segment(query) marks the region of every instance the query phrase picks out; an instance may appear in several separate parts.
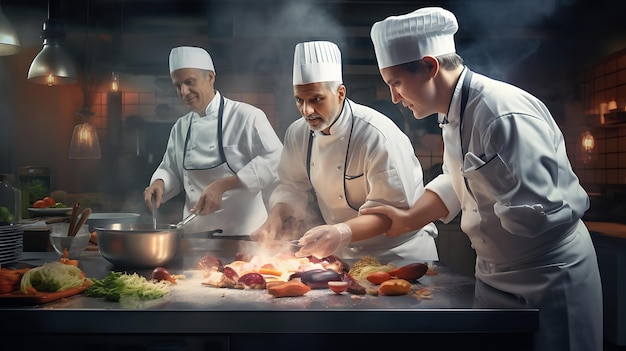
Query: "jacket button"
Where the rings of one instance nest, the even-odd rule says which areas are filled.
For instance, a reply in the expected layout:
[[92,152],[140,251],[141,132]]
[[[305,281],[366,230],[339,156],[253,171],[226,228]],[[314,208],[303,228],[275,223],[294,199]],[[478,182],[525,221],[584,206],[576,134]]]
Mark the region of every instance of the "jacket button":
[[342,167],[343,166],[338,166],[336,167],[337,171],[341,171]]

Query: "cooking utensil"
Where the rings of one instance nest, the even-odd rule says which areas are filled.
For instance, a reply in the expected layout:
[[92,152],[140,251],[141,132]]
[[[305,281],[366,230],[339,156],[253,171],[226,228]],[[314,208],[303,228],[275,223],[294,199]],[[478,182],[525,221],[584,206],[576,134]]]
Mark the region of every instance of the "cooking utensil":
[[71,215],[69,220],[68,235],[69,236],[74,232],[74,228],[75,228],[78,215],[79,205],[80,207],[79,202],[75,202],[72,209]]
[[182,220],[175,225],[179,226],[184,226],[192,220],[197,217],[197,215],[196,213],[192,213],[190,214]]
[[153,200],[152,203],[152,215],[153,229],[156,229],[157,227],[157,213],[156,200]]
[[81,227],[82,227],[89,217],[93,211],[89,208],[85,208],[87,209],[84,209],[78,222],[68,233],[68,236],[75,236]]
[[155,229],[152,224],[144,223],[116,223],[96,227],[98,242],[98,248],[102,256],[116,267],[135,267],[152,268],[166,265],[174,258],[178,250],[182,233],[182,227],[177,225],[160,225]]

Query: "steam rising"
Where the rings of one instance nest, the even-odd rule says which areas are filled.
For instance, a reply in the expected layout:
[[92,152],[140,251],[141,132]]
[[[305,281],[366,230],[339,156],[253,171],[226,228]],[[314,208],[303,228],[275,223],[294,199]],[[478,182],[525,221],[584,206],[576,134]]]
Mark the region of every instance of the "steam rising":
[[[457,36],[471,35],[471,39],[465,46],[461,47],[457,44],[457,51],[473,69],[494,78],[506,80],[511,71],[515,69],[519,63],[535,54],[546,38],[538,29],[544,27],[545,22],[553,20],[554,16],[563,8],[573,4],[577,0],[514,0],[512,1],[465,1],[455,2],[450,9],[458,18],[460,27]],[[510,33],[502,32],[507,29]]]

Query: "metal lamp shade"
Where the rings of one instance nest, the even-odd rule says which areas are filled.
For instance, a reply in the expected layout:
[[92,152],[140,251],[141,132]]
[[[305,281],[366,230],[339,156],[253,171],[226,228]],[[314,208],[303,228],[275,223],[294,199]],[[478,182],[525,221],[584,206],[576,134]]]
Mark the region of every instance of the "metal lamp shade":
[[95,128],[87,123],[75,125],[70,145],[69,158],[72,159],[101,159],[101,154],[100,145],[96,130]]
[[65,51],[61,45],[65,35],[62,22],[52,19],[48,19],[43,25],[43,31],[41,35],[43,39],[43,48],[40,53],[36,56],[31,64],[28,74],[28,80],[34,83],[41,84],[45,84],[49,86],[63,84],[68,84],[76,82],[77,78],[77,73],[72,59]]
[[16,33],[14,29],[10,24],[7,18],[2,11],[0,7],[0,56],[5,56],[12,55],[18,53],[21,49],[20,42]]
[[45,43],[43,49],[35,58],[31,64],[28,74],[28,80],[34,83],[41,84],[45,84],[50,86],[54,85],[75,83],[77,79],[77,73],[71,58],[63,49],[59,43]]

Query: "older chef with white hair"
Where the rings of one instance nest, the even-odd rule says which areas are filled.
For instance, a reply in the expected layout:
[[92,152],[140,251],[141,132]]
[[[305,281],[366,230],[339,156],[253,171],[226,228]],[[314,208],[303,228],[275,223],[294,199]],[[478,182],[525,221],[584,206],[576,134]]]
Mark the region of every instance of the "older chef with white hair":
[[216,71],[211,57],[207,51],[198,47],[183,46],[172,49],[169,56],[169,68],[172,82],[180,98],[189,109],[189,113],[179,118],[171,129],[166,151],[162,161],[152,176],[149,187],[144,190],[144,200],[148,207],[153,210],[153,197],[157,208],[183,190],[185,194],[184,218],[192,212],[199,216],[184,226],[185,234],[204,233],[218,229],[222,230],[224,235],[248,235],[268,218],[262,191],[271,191],[278,184],[277,167],[282,148],[282,144],[263,111],[249,104],[230,100],[214,89]]
[[410,210],[401,210],[390,206],[365,209],[361,214],[384,214],[394,221],[387,235],[395,235],[438,219],[446,223],[461,212],[461,230],[467,234],[477,255],[475,269],[477,297],[482,298],[485,291],[495,289],[539,309],[539,329],[534,338],[535,350],[563,350],[598,351],[602,349],[602,291],[596,255],[590,235],[581,218],[589,205],[587,194],[580,184],[570,165],[562,133],[546,106],[537,98],[518,88],[471,71],[456,52],[454,36],[458,28],[457,18],[450,12],[438,7],[428,7],[403,15],[389,17],[372,25],[371,34],[381,75],[390,88],[392,101],[409,107],[417,119],[439,112],[444,142],[443,173],[429,183],[424,194]]
[[278,171],[281,182],[270,197],[270,218],[251,236],[258,240],[280,236],[284,224],[293,218],[304,221],[309,213],[321,213],[323,224],[308,229],[299,240],[301,247],[296,255],[324,257],[333,254],[347,258],[359,258],[368,254],[386,260],[409,259],[430,261],[439,259],[433,237],[437,235],[437,228],[431,223],[392,238],[383,234],[391,222],[382,215],[359,215],[359,209],[384,204],[405,209],[411,207],[424,192],[422,169],[408,138],[388,117],[370,108],[352,101],[346,97],[346,88],[343,82],[340,50],[334,43],[326,41],[314,41],[296,44],[293,71],[293,87],[295,103],[302,116],[288,127]]

